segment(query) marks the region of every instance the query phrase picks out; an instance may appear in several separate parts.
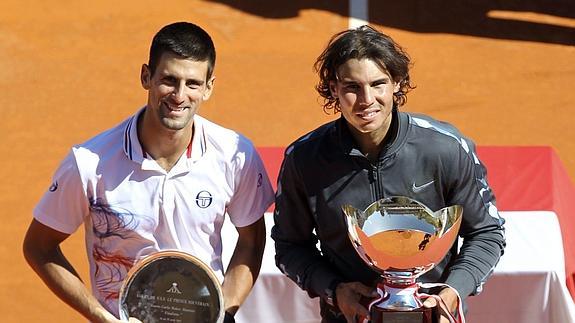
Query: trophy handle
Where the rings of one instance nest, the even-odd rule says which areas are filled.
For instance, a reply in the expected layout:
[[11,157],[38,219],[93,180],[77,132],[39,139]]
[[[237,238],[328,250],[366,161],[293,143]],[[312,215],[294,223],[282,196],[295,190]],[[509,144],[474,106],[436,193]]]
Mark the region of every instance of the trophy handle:
[[342,209],[346,217],[346,218],[350,219],[353,223],[354,224],[361,228],[362,228],[367,218],[368,217],[366,212],[360,210],[348,204],[342,206]]
[[439,237],[441,237],[449,231],[455,226],[458,231],[461,220],[463,213],[463,207],[459,205],[454,205],[452,206],[446,207],[434,212],[434,216],[439,219],[441,219],[442,227],[439,233]]

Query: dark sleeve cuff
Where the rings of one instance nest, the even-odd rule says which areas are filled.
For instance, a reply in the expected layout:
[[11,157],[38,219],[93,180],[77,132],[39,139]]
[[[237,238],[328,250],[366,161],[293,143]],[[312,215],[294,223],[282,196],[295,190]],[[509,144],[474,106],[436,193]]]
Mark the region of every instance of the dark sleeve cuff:
[[472,294],[478,294],[481,290],[481,286],[477,286],[475,277],[465,270],[453,270],[449,275],[445,283],[454,288],[459,294],[462,299],[464,299]]
[[337,309],[339,309],[338,307],[336,293],[336,289],[339,284],[343,281],[337,278],[333,279],[326,291],[324,299],[327,304]]

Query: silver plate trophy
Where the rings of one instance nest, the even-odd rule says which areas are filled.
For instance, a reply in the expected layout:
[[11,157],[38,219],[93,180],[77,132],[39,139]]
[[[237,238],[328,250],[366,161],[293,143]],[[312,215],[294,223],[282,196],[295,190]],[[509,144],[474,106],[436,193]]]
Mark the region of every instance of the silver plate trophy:
[[439,263],[456,240],[461,222],[463,209],[457,205],[444,208],[436,212],[431,211],[427,206],[415,200],[405,197],[396,196],[378,200],[362,211],[346,204],[342,207],[346,220],[349,238],[360,257],[375,271],[381,274],[382,278],[377,287],[381,297],[371,301],[369,306],[372,322],[431,322],[435,320],[432,316],[431,309],[422,308],[422,301],[418,296],[416,279]]
[[120,292],[120,318],[127,321],[129,317],[134,317],[145,323],[167,322],[184,323],[188,322],[207,323],[223,322],[224,314],[223,296],[219,280],[210,268],[196,257],[180,251],[161,251],[148,256],[135,265],[129,272]]

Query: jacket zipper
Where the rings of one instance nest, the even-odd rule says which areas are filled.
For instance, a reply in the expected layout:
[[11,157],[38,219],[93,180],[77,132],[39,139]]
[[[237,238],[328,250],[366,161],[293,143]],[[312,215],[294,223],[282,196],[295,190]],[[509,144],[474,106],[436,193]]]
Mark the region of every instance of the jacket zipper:
[[376,200],[379,200],[385,198],[385,196],[383,186],[383,179],[380,172],[380,168],[378,164],[376,167],[375,165],[376,183]]
[[385,196],[382,177],[380,173],[380,167],[377,165],[370,164],[370,175],[369,173],[370,181],[371,193],[373,201],[374,202],[379,200],[385,198]]
[[371,177],[370,182],[372,189],[372,198],[376,201],[386,198],[383,175],[381,174],[381,170],[389,159],[389,156],[380,161],[377,161],[375,165],[370,163],[370,172],[372,173]]

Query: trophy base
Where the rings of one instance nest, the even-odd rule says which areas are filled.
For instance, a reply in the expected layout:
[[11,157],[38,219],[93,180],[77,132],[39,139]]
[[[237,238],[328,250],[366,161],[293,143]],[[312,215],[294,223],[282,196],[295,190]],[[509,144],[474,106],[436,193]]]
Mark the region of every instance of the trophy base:
[[422,308],[411,311],[390,311],[378,309],[376,308],[371,310],[371,323],[435,323],[439,322],[436,312],[433,308]]

